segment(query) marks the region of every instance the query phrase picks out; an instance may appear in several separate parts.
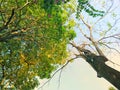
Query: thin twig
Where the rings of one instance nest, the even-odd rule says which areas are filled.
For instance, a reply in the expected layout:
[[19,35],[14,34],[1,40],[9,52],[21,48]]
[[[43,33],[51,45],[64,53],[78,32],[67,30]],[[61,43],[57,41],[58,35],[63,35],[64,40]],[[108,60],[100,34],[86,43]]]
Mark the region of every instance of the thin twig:
[[80,18],[85,25],[88,29],[90,34],[90,35],[89,39],[88,37],[85,38],[88,38],[91,42],[93,39],[92,30],[92,26],[91,26],[86,22],[84,21],[86,20],[84,20],[82,15],[80,15]]
[[61,78],[62,74],[62,70],[63,70],[62,68],[59,75],[58,86],[58,90],[60,88]]
[[96,21],[93,26],[95,25],[107,15],[113,6],[113,1],[115,0],[111,0],[111,2],[112,2],[110,6],[104,15],[105,16],[103,16]]
[[50,79],[47,80],[43,85],[38,88],[39,89],[44,87],[56,74],[65,67],[73,60],[79,57],[74,57],[76,58],[73,58],[69,60],[67,60],[67,61],[64,65],[54,72]]
[[110,11],[111,14],[113,11],[116,11],[114,10],[118,8],[120,4],[120,0],[119,1],[119,2],[117,6]]
[[111,47],[104,43],[102,43],[103,45],[110,49],[112,49],[119,53],[120,55],[120,51],[119,51],[116,49],[112,47]]
[[114,28],[117,23],[120,19],[119,17],[117,20],[116,19],[114,23],[105,33],[105,35]]
[[20,8],[17,10],[21,10],[25,7],[31,3],[32,2],[28,2],[28,0],[27,0],[25,4]]
[[0,28],[0,32],[4,30],[6,27],[7,29],[7,27],[11,21],[14,15],[14,13],[15,9],[12,9],[11,15],[8,19],[8,20],[5,25]]
[[80,31],[84,37],[90,40],[90,37],[85,34],[79,24],[78,27]]
[[115,26],[120,19],[119,17],[117,20],[115,20],[114,24],[106,31],[104,36],[100,39],[97,41],[102,41],[100,40],[105,39],[111,37],[117,38],[115,37],[113,37],[117,34],[106,37],[105,36],[111,29],[112,31],[113,26],[114,28]]
[[105,37],[103,37],[97,41],[99,42],[105,39],[117,36],[120,36],[120,33],[119,33]]

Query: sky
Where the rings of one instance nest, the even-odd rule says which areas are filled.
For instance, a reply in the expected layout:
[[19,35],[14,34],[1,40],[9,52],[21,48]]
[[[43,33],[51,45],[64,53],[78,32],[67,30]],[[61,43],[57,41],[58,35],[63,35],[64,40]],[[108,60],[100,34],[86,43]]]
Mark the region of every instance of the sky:
[[[50,82],[46,84],[43,88],[39,88],[40,86],[34,90],[108,90],[108,88],[112,86],[109,82],[102,78],[98,78],[97,75],[97,74],[89,64],[84,60],[80,58],[75,60],[73,60],[75,61],[71,63],[66,66],[62,71],[61,76],[60,75],[60,73],[58,73],[54,76]],[[110,21],[111,23],[111,24],[115,22],[114,18],[111,18],[111,16],[107,16],[106,15],[105,20],[101,21],[102,25],[103,25],[106,27],[102,27],[99,23],[100,27],[99,28],[97,23],[95,26],[96,27],[95,29],[99,31],[99,29],[103,29],[107,28],[106,25],[105,24]],[[120,56],[118,53],[114,52],[115,53],[107,53],[108,58],[119,64],[120,64],[119,56]],[[91,2],[91,4],[96,5],[97,7],[97,8],[101,8],[100,7],[99,4],[98,7],[97,4],[98,4],[102,3],[103,7],[102,5],[103,8],[107,8],[107,10],[109,5],[110,7],[110,3],[105,4],[104,0],[93,0],[96,4]],[[113,0],[114,2],[113,8],[110,10],[118,14],[120,13],[120,7],[117,9],[113,9],[116,7],[120,4],[119,1],[120,0]],[[76,29],[77,37],[76,36],[75,40],[77,43],[79,42],[80,34],[77,33],[80,33],[78,29]],[[116,66],[109,62],[106,63],[106,64],[116,69],[119,69],[120,71],[120,67]],[[41,84],[41,85],[45,83],[43,82],[46,82],[46,80],[43,80]],[[120,30],[119,30],[113,33],[120,32]],[[117,28],[120,24],[120,23],[118,23]],[[98,36],[96,35],[95,37],[97,38]],[[113,34],[111,31],[110,34]],[[92,20],[92,21],[93,22],[95,19]],[[60,77],[60,81],[59,78],[59,76]],[[115,47],[117,47],[116,45]],[[105,0],[106,1],[108,0]],[[117,19],[117,16],[116,17]],[[88,21],[89,23],[89,20]]]
[[60,80],[60,84],[59,81],[59,77],[60,73],[59,73],[56,75],[55,76],[53,79],[42,88],[36,89],[37,90],[108,90],[108,88],[112,86],[111,84],[104,79],[102,78],[97,78],[97,74],[88,63],[84,60],[79,58],[80,59],[77,59],[73,62],[69,64],[63,69],[62,74]]

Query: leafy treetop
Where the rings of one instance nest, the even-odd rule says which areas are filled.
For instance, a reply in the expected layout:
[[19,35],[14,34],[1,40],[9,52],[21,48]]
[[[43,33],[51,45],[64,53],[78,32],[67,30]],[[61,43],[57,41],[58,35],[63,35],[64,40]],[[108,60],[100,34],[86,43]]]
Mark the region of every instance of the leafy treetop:
[[55,5],[51,7],[53,8],[50,8],[50,13],[48,13],[48,9],[46,12],[46,8],[43,8],[46,0],[16,0],[10,0],[8,1],[2,0],[0,4],[0,74],[0,89],[4,90],[4,88],[11,88],[19,90],[28,90],[32,89],[39,84],[38,80],[36,76],[37,76],[41,79],[46,78],[50,78],[50,75],[52,71],[56,69],[57,66],[64,63],[67,55],[66,48],[67,43],[72,39],[75,37],[75,33],[73,32],[72,27],[67,28],[69,27],[67,26],[71,24],[64,25],[68,17],[68,13],[64,14],[65,10],[60,8],[63,6]]
[[91,4],[90,6],[89,0],[78,0],[77,14],[77,19],[79,16],[79,15],[82,11],[83,10],[89,14],[91,16],[95,17],[99,16],[103,16],[104,15],[104,11],[96,10]]

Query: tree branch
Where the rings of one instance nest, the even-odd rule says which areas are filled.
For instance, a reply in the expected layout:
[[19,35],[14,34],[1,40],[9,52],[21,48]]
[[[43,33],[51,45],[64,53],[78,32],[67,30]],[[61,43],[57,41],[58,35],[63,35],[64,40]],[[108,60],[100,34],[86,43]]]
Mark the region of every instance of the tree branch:
[[97,41],[99,42],[105,39],[117,36],[120,36],[120,33],[118,33],[113,35],[112,35],[104,37],[103,37]]
[[99,55],[104,56],[105,56],[101,50],[98,46],[96,41],[94,39],[92,33],[92,28],[89,24],[85,22],[82,16],[80,14],[80,17],[82,21],[86,26],[89,30],[90,34],[90,37],[86,37],[88,36],[84,34],[84,36],[92,42],[96,49]]
[[26,0],[26,3],[20,8],[17,10],[21,10],[32,2],[33,1],[29,2],[27,1],[29,0]]
[[[84,59],[88,62],[97,73],[97,75],[99,78],[102,77],[104,78],[112,84],[117,88],[120,89],[120,72],[110,67],[105,64],[106,61],[110,61],[104,56],[98,56],[90,51],[86,49],[82,49],[82,51],[83,53],[79,55],[83,56],[81,57]],[[74,43],[71,43],[71,45],[77,49],[78,49],[79,52],[81,53],[81,48],[79,51],[78,45],[77,47]]]
[[59,78],[58,83],[59,81],[58,85],[58,89],[59,89],[61,80],[62,72],[63,69],[61,69],[59,76]]
[[107,15],[113,6],[114,3],[112,2],[115,0],[111,0],[111,5],[110,6],[104,15],[105,16],[103,16],[96,21],[93,26],[95,25]]
[[101,44],[107,47],[107,48],[112,49],[119,53],[120,55],[120,51],[119,51],[116,49],[107,45],[108,44],[103,43]]
[[9,24],[11,21],[14,15],[14,13],[15,9],[12,9],[11,15],[8,19],[8,20],[5,25],[4,24],[1,28],[0,26],[0,32],[1,32],[5,29],[6,29]]
[[39,89],[45,86],[57,73],[64,68],[72,61],[77,58],[79,57],[74,57],[76,58],[73,58],[69,60],[67,60],[67,61],[63,66],[58,69],[52,74],[51,78],[46,81],[42,86],[38,87],[38,89]]

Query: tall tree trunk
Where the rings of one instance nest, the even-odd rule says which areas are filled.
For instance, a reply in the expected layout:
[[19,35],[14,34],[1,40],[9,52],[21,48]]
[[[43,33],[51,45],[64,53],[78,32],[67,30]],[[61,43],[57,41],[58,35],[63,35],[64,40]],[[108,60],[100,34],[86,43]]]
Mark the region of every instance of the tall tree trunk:
[[120,90],[120,72],[112,68],[105,64],[105,61],[109,61],[108,60],[106,57],[102,56],[98,56],[94,54],[91,53],[89,56],[84,55],[84,59],[90,64],[97,73],[98,78],[99,77],[102,77],[106,79],[108,81],[118,89]]
[[101,56],[99,52],[99,54],[100,56],[97,55],[86,49],[80,48],[80,47],[75,45],[75,43],[71,43],[71,45],[77,49],[80,53],[80,56],[86,60],[92,67],[97,73],[97,75],[99,78],[102,77],[112,84],[113,85],[118,89],[120,90],[120,72],[112,68],[105,64],[106,61],[110,61],[102,54]]

